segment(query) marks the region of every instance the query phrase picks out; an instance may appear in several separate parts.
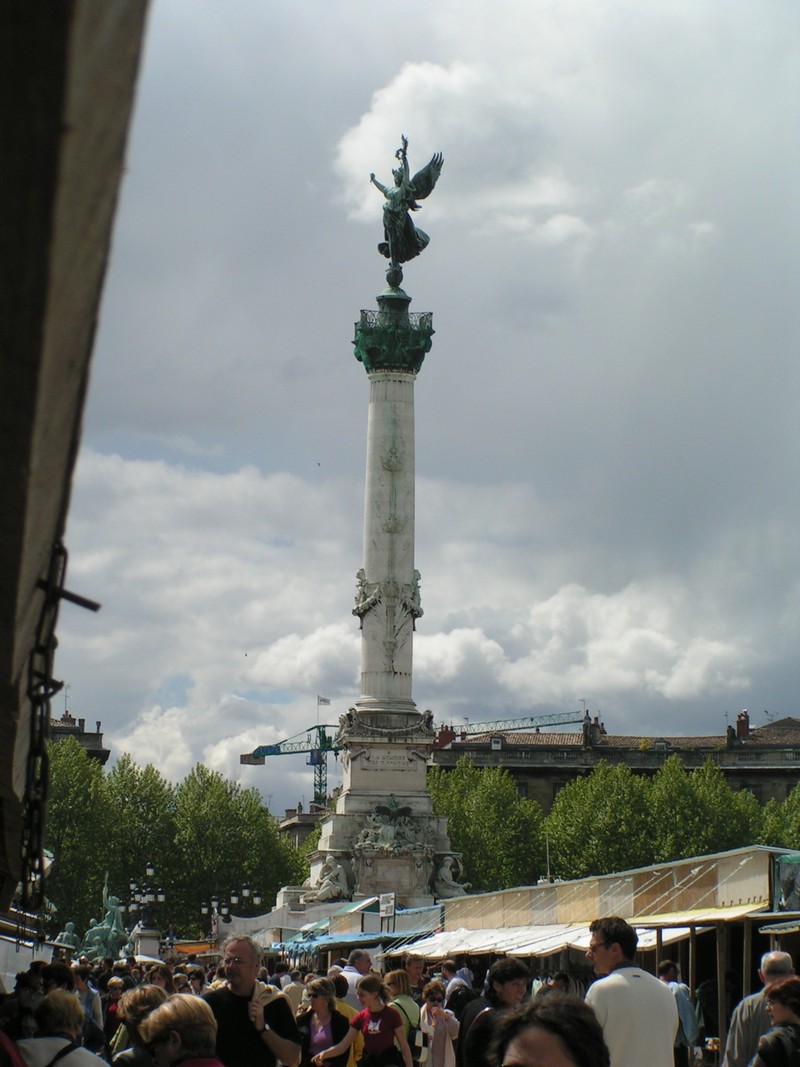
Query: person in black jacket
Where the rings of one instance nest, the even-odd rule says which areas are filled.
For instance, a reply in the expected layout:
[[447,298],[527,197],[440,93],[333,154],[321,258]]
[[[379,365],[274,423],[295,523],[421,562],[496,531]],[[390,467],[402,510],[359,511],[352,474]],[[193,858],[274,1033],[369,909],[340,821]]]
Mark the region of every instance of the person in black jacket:
[[460,1067],[491,1067],[491,1049],[498,1019],[507,1011],[518,1007],[526,996],[529,976],[526,966],[519,959],[505,958],[495,962],[488,971],[484,996],[468,1005],[462,1018],[457,1050],[457,1062]]
[[800,1061],[800,978],[792,976],[780,979],[766,986],[767,1011],[774,1026],[760,1040],[756,1055],[752,1062],[753,1067],[792,1067]]
[[[339,1043],[349,1031],[349,1020],[335,1008],[336,995],[333,983],[329,978],[317,978],[308,983],[307,990],[311,1005],[309,1009],[300,1012],[295,1020],[301,1041],[301,1067],[311,1067],[311,1062],[314,1055]],[[327,1061],[335,1067],[345,1067],[349,1058],[349,1051]]]

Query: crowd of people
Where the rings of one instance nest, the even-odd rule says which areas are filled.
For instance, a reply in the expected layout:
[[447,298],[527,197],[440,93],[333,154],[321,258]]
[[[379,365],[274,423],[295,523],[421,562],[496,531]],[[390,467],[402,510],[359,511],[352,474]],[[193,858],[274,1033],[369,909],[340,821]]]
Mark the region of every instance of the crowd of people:
[[[430,966],[420,956],[407,955],[385,974],[377,972],[368,952],[358,949],[324,972],[292,969],[284,962],[265,968],[261,948],[249,937],[234,935],[226,941],[216,966],[152,964],[144,968],[132,960],[35,963],[17,977],[16,989],[0,1003],[0,1067],[176,1067],[480,1067],[689,1067],[698,1038],[698,1013],[674,961],[662,960],[654,976],[636,965],[637,932],[619,917],[593,921],[586,957],[596,975],[584,997],[575,976],[559,971],[544,982],[534,981],[522,960],[502,957],[490,966],[479,990],[466,963],[447,959]],[[786,952],[768,952],[761,960],[762,991],[744,998],[733,1012],[722,1067],[795,1067],[800,1061],[800,981]]]

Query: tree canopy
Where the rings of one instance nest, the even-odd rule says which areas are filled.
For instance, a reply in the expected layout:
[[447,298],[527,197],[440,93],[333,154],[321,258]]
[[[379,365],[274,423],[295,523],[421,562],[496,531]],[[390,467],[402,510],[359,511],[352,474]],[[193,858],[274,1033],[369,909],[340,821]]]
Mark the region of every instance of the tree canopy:
[[[153,863],[168,900],[157,916],[162,927],[171,921],[181,936],[198,936],[204,928],[199,905],[216,893],[222,896],[246,882],[260,890],[267,905],[282,885],[302,883],[319,838],[318,828],[299,851],[281,832],[255,789],[245,789],[199,763],[179,784],[170,783],[151,765],[141,768],[124,754],[107,773],[72,737],[50,747],[50,785],[45,845],[55,858],[45,891],[57,910],[52,922],[59,930],[70,919],[83,931],[91,917],[99,918],[103,880],[108,871],[110,891],[126,899],[129,879],[142,880],[147,862]],[[446,816],[453,853],[462,857],[463,875],[477,892],[533,884],[547,873],[547,853],[551,874],[564,879],[603,874],[756,843],[800,849],[800,785],[781,803],[770,801],[763,809],[749,791],[731,791],[720,768],[710,760],[691,773],[672,755],[651,779],[635,775],[627,766],[601,763],[585,776],[574,779],[560,790],[546,819],[537,803],[520,795],[509,772],[501,768],[479,768],[463,757],[452,771],[434,767],[427,778],[435,815]]]
[[686,771],[677,756],[669,757],[651,780],[633,773],[628,767],[601,762],[588,774],[561,787],[546,818],[536,803],[516,796],[512,777],[498,768],[479,769],[463,757],[454,770],[434,769],[428,779],[436,813],[447,815],[452,847],[463,854],[469,878],[479,890],[533,883],[547,872],[546,850],[552,876],[576,879],[759,843],[800,848],[800,786],[782,804],[772,801],[763,809],[750,791],[731,791],[720,768],[710,760],[694,771]]
[[645,865],[651,861],[652,850],[647,799],[648,783],[624,765],[612,766],[602,761],[590,774],[568,783],[558,792],[545,822],[553,874],[566,878],[576,878]]
[[465,876],[475,890],[488,890],[533,883],[541,874],[544,850],[542,810],[538,804],[519,795],[512,777],[506,770],[499,768],[478,769],[467,758],[461,758],[452,772],[436,767],[427,777],[435,814],[448,816],[448,830],[453,851],[461,854]]
[[264,901],[272,900],[282,885],[300,883],[307,874],[307,862],[279,830],[255,789],[244,789],[200,764],[177,786],[170,783],[151,765],[141,768],[124,754],[107,774],[72,737],[50,747],[50,788],[45,844],[55,857],[45,892],[58,910],[52,921],[60,930],[68,919],[84,930],[90,917],[100,918],[102,884],[108,871],[110,891],[127,900],[129,880],[143,881],[147,863],[155,865],[157,883],[164,888],[168,898],[156,917],[163,928],[169,921],[185,936],[198,936],[202,930],[201,903],[216,892],[222,896],[246,882],[262,891]]

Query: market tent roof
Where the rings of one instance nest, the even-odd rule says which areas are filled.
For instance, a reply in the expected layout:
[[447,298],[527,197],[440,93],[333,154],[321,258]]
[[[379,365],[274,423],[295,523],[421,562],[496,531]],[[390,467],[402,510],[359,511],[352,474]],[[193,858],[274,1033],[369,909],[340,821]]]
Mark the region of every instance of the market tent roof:
[[767,904],[750,902],[723,907],[691,909],[678,912],[655,913],[648,915],[638,915],[629,921],[637,927],[666,928],[673,926],[689,926],[734,920],[766,911]]
[[519,945],[532,940],[536,935],[536,930],[552,932],[563,928],[559,927],[524,927],[470,929],[462,928],[438,933],[409,944],[407,950],[430,959],[444,958],[462,953],[467,953],[475,955],[493,953],[511,953]]
[[[638,949],[643,950],[651,950],[657,948],[658,938],[658,931],[652,928],[639,926],[638,921],[633,923],[638,936]],[[690,926],[673,926],[662,929],[661,944],[669,944],[690,937]],[[575,930],[571,935],[566,946],[583,952],[588,948],[590,940],[590,928],[586,926],[581,930]],[[516,955],[523,954],[517,951]],[[550,951],[558,951],[557,948]]]
[[365,911],[378,910],[379,896],[371,896],[358,901],[349,902],[343,905],[335,911],[331,913],[331,917],[344,914]]
[[298,934],[286,941],[273,943],[273,948],[292,953],[312,952],[335,945],[358,944],[370,943],[375,944],[381,943],[389,938],[394,940],[394,935],[388,935],[379,931],[373,932],[359,932],[343,933],[339,935],[326,934],[316,937],[308,937],[302,934]]
[[[573,923],[517,927],[471,929],[461,928],[437,933],[409,943],[406,949],[429,959],[441,959],[461,953],[477,955],[491,953],[503,953],[514,956],[548,956],[569,948],[584,951],[588,948],[590,933],[588,923]],[[760,909],[751,904],[725,908],[637,917],[631,921],[637,930],[640,950],[656,949],[660,936],[661,944],[669,944],[689,937],[692,927],[702,933],[715,923],[757,913]]]
[[528,927],[531,937],[524,943],[518,945],[508,953],[513,956],[548,956],[562,951],[572,946],[577,938],[588,932],[588,927],[584,924],[568,924],[560,926]]
[[272,949],[293,953],[308,953],[337,946],[386,945],[388,950],[382,954],[391,954],[392,946],[402,945],[404,949],[410,943],[416,944],[412,939],[423,936],[424,931],[401,931],[394,932],[382,931],[353,932],[337,934],[326,933],[315,937],[309,937],[301,933],[286,941],[272,943]]
[[793,933],[800,932],[800,913],[793,911],[775,913],[767,913],[760,917],[764,920],[771,920],[768,924],[759,926],[759,932],[763,934],[770,934]]
[[218,951],[218,946],[214,943],[205,940],[203,941],[184,941],[174,942],[171,947],[175,951],[184,954],[201,954],[213,951]]

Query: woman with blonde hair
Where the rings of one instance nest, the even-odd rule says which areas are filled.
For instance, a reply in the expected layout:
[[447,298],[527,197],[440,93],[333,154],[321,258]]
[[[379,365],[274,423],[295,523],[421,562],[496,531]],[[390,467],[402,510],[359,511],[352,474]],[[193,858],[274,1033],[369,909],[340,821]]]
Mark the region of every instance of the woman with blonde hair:
[[420,1008],[413,998],[409,978],[404,968],[388,972],[383,980],[391,997],[389,1004],[399,1012],[403,1020],[403,1026],[406,1040],[410,1041],[411,1030],[420,1027]]
[[140,1030],[142,1024],[148,1015],[167,1000],[167,994],[161,987],[151,984],[137,986],[123,993],[119,1003],[118,1014],[126,1030],[129,1047],[123,1049],[113,1056],[112,1063],[117,1067],[152,1067],[153,1060],[142,1041]]
[[41,1036],[18,1041],[17,1048],[28,1067],[48,1067],[57,1056],[59,1067],[100,1067],[106,1061],[78,1044],[83,1028],[84,1012],[74,992],[55,988],[43,998],[35,1009],[34,1017]]
[[141,1037],[152,1053],[156,1067],[172,1067],[183,1062],[194,1067],[223,1067],[215,1054],[217,1023],[209,1006],[201,997],[174,994],[152,1012],[143,1022],[140,1029]]
[[[310,1067],[313,1057],[318,1053],[339,1043],[349,1033],[349,1020],[336,1009],[336,994],[333,982],[326,978],[314,978],[307,985],[310,1007],[298,1014],[296,1021],[301,1040],[301,1067]],[[340,1056],[329,1058],[334,1067],[345,1067],[349,1058],[349,1050],[345,1050]]]

